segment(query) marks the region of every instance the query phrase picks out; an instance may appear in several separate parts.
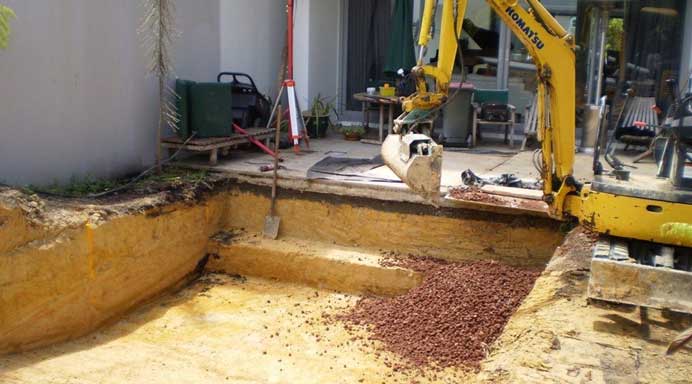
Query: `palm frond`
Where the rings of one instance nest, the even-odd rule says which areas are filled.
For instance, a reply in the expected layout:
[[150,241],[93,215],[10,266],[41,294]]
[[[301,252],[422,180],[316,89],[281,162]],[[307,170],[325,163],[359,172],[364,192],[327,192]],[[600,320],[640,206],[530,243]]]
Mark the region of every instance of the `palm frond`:
[[12,9],[4,5],[0,4],[0,49],[5,49],[8,45],[11,32],[10,23],[9,25],[11,19],[15,19],[16,15]]
[[159,123],[157,129],[157,141],[156,162],[160,173],[162,163],[160,146],[161,132],[166,124],[175,131],[180,120],[175,103],[170,101],[177,97],[171,88],[166,84],[173,71],[172,45],[178,34],[175,25],[175,5],[174,0],[144,0],[144,16],[138,29],[138,33],[149,57],[148,70],[158,78],[160,103],[159,116]]
[[173,72],[172,55],[172,46],[174,41],[178,35],[175,25],[175,4],[173,0],[144,0],[144,6],[145,14],[138,29],[141,38],[149,59],[148,68],[151,73],[160,78],[167,78]]

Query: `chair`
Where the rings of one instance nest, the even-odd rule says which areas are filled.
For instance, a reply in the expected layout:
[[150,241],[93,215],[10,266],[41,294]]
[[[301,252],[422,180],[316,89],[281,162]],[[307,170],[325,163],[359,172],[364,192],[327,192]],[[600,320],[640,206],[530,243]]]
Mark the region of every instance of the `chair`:
[[653,139],[656,135],[656,128],[658,125],[658,117],[652,107],[656,105],[656,101],[654,97],[650,97],[628,96],[621,117],[617,123],[615,133],[616,138],[621,142],[625,144],[625,150],[628,150],[630,145],[648,147],[651,145]]
[[505,125],[504,143],[508,143],[508,135],[510,147],[514,147],[514,127],[516,119],[516,107],[508,103],[509,94],[508,90],[480,89],[475,89],[473,97],[473,104],[475,111],[473,114],[472,137],[471,143],[473,148],[476,146],[479,133],[479,126],[484,125]]

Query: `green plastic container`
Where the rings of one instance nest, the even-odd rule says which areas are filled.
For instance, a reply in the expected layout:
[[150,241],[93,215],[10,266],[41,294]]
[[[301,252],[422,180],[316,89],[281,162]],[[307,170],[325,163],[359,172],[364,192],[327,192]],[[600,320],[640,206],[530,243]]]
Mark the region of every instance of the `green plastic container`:
[[229,136],[233,133],[232,123],[233,119],[232,102],[232,85],[229,83],[195,83],[190,85],[188,94],[189,96],[190,127],[191,131],[196,132],[196,138],[201,138]]
[[175,84],[176,100],[176,106],[179,116],[179,120],[177,124],[177,131],[176,133],[181,139],[186,140],[191,134],[190,120],[189,101],[189,87],[196,82],[181,79],[177,79]]

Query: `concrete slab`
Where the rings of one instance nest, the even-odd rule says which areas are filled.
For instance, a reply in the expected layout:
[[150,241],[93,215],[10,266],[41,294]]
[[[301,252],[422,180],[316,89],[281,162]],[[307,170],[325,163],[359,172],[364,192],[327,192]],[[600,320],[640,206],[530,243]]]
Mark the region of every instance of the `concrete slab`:
[[[305,178],[310,167],[326,156],[341,156],[355,158],[372,158],[380,154],[380,146],[358,142],[348,141],[335,136],[312,140],[310,149],[297,154],[290,150],[285,150],[281,152],[284,168],[280,172],[283,178]],[[455,186],[461,183],[460,175],[462,171],[471,168],[477,173],[482,175],[489,174],[496,168],[511,159],[516,153],[508,147],[496,146],[488,146],[482,148],[471,150],[452,149],[446,152],[443,162],[443,171],[442,182],[443,186]],[[192,157],[180,163],[197,168],[203,168],[231,174],[248,174],[270,176],[269,172],[264,173],[259,170],[261,165],[271,165],[271,157],[261,152],[253,150],[235,150],[226,158],[220,159],[218,164],[214,166],[209,165],[205,157]],[[387,167],[381,167],[366,173],[367,175],[394,180],[399,180]],[[522,167],[518,171],[522,176],[530,174],[522,168],[531,166],[530,160],[516,163]],[[403,184],[398,185],[389,183],[391,187],[406,188]]]
[[[473,149],[447,148],[444,153],[441,184],[443,193],[450,187],[460,186],[461,182],[461,173],[469,168],[481,177],[498,176],[507,173],[511,173],[525,180],[536,180],[540,177],[533,163],[533,149],[521,152],[506,145],[489,143]],[[380,154],[380,146],[371,144],[343,140],[340,136],[333,135],[325,138],[312,140],[310,149],[297,154],[285,149],[281,154],[285,161],[281,164],[286,168],[280,170],[280,178],[287,180],[306,180],[308,169],[326,156],[341,156],[353,158],[371,158]],[[258,169],[264,165],[271,165],[271,157],[254,149],[232,151],[228,157],[220,159],[218,165],[210,166],[205,157],[193,157],[179,162],[185,166],[207,169],[227,174],[231,177],[246,177],[245,181],[266,183],[272,172],[262,172]],[[390,191],[399,191],[410,192],[404,184],[399,182],[397,176],[386,167],[382,166],[364,173],[364,175],[394,181],[388,182],[339,181],[346,188],[359,189],[371,186]],[[592,154],[575,153],[574,175],[578,180],[588,181],[593,179],[592,164]],[[654,174],[656,167],[650,160],[634,165],[630,162],[639,152],[618,152],[620,160],[636,168],[630,168],[633,173],[646,174]],[[317,190],[321,184],[334,184],[333,180],[319,180],[311,180],[310,190]]]

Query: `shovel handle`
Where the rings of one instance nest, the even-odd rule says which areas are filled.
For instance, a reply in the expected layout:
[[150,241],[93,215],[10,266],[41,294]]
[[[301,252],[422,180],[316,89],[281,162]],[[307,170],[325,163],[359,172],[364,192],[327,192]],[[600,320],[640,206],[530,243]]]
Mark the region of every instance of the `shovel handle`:
[[[281,128],[281,113],[276,113],[276,127],[275,131],[274,152],[273,177],[271,196],[270,216],[275,216],[275,206],[277,194],[278,171],[279,153],[280,130]],[[280,102],[278,106],[279,111],[282,111]]]

